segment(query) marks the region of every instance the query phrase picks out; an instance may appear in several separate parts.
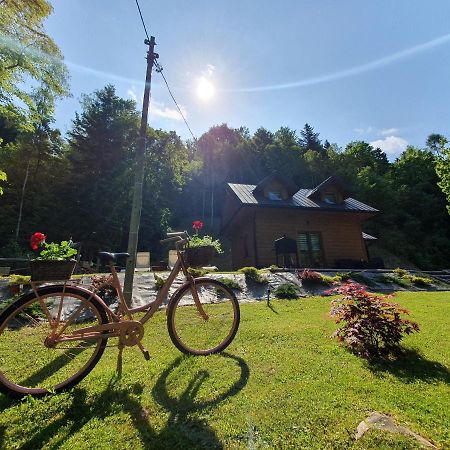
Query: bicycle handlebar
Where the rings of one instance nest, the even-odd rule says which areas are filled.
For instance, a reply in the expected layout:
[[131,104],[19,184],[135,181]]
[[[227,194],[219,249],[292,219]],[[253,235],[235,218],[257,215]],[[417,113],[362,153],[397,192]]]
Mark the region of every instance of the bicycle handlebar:
[[181,231],[183,232],[168,232],[165,234],[169,237],[160,241],[161,244],[174,241],[180,241],[186,239],[190,237],[188,233],[185,231]]

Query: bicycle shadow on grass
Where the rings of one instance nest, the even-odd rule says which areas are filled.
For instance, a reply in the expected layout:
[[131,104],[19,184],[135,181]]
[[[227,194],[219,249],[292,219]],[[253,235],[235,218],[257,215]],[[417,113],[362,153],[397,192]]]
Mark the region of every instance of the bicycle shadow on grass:
[[427,382],[442,381],[450,385],[450,372],[448,368],[439,362],[430,360],[426,358],[416,349],[411,348],[407,349],[403,348],[397,356],[391,359],[375,358],[367,362],[367,366],[375,375],[383,375],[383,373],[389,373],[401,379],[407,383],[421,380]]
[[[196,397],[203,384],[209,377],[208,371],[200,370],[194,376],[190,377],[186,387],[177,398],[171,395],[171,389],[167,384],[168,377],[184,363],[190,357],[178,357],[159,377],[152,391],[155,400],[170,412],[166,425],[159,433],[152,427],[150,414],[142,405],[140,400],[145,388],[139,383],[129,386],[120,385],[120,380],[116,377],[110,380],[107,389],[93,400],[89,398],[85,389],[75,388],[69,397],[72,401],[62,417],[50,423],[46,427],[37,429],[29,440],[20,447],[24,449],[32,449],[41,448],[48,444],[53,448],[57,448],[78,432],[93,419],[105,419],[117,413],[118,409],[128,413],[134,427],[138,432],[142,447],[146,449],[201,448],[224,448],[222,444],[211,427],[203,421],[190,416],[193,412],[214,406],[227,398],[237,394],[246,385],[249,375],[248,365],[240,358],[227,354],[221,354],[225,358],[229,358],[236,361],[240,371],[239,379],[232,384],[227,390],[206,401],[196,401]],[[55,438],[63,427],[65,434]]]

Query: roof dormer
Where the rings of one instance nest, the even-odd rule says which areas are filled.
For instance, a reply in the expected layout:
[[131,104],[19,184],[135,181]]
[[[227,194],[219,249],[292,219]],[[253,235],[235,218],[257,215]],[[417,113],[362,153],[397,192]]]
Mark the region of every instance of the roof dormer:
[[346,199],[350,196],[350,193],[342,182],[342,181],[335,177],[329,177],[329,178],[310,191],[310,193],[306,196],[312,200],[319,201],[323,202],[329,205],[341,204]]
[[252,192],[255,197],[263,197],[269,200],[274,201],[278,201],[287,200],[291,198],[297,192],[297,188],[289,181],[285,179],[274,173],[265,178],[254,188]]

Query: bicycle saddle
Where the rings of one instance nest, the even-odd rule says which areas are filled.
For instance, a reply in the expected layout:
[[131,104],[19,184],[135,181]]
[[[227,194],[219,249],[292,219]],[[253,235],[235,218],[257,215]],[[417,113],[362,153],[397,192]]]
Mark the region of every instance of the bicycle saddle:
[[130,256],[128,253],[117,253],[103,252],[99,252],[98,255],[100,259],[101,264],[106,265],[116,265],[120,263],[124,264],[126,263],[126,259]]

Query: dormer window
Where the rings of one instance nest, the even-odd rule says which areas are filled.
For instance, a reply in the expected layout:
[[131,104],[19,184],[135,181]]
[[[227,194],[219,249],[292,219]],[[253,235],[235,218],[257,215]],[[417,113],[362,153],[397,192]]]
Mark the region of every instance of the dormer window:
[[336,204],[337,202],[337,197],[335,193],[325,193],[323,196],[323,200],[325,203],[332,204]]
[[279,201],[282,200],[282,196],[281,192],[277,191],[269,191],[268,194],[268,199],[271,200]]

